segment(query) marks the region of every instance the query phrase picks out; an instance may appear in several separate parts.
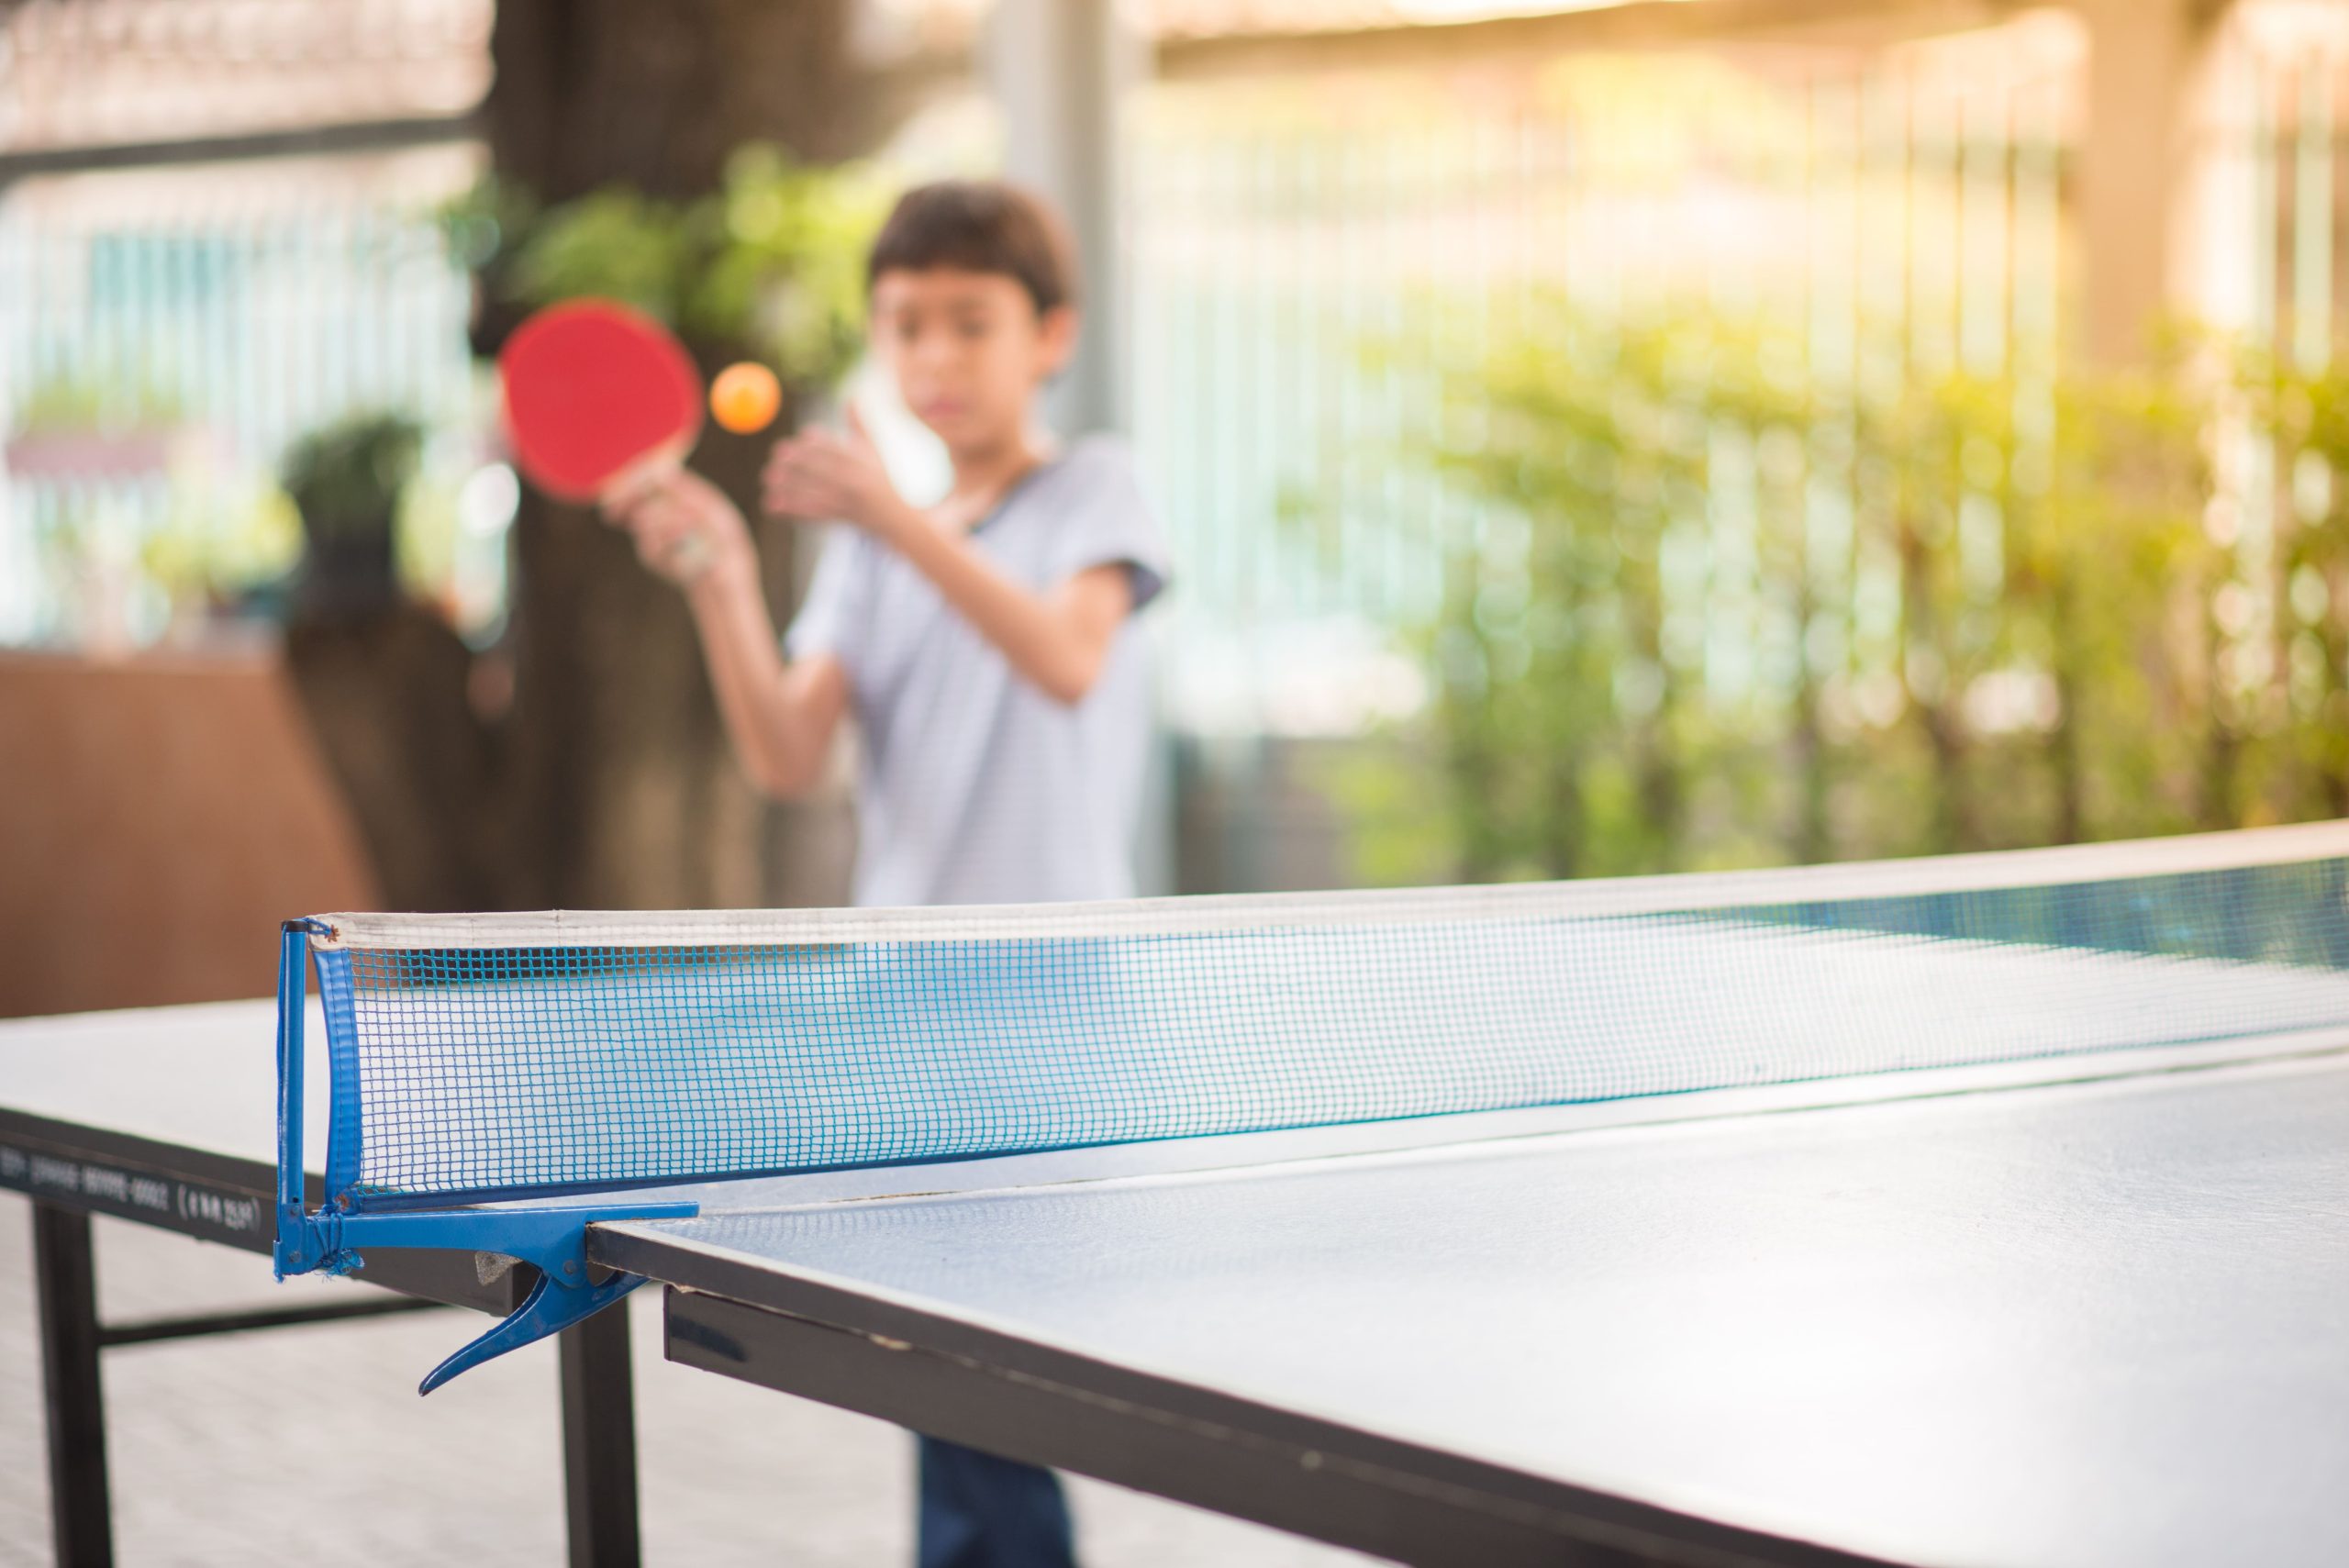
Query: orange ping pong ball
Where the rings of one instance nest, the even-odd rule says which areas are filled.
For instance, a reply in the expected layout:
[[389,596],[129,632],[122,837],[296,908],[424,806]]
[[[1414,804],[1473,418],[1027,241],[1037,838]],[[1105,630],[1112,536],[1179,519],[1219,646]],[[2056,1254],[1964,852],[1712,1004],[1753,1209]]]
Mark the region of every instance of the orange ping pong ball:
[[754,433],[768,425],[780,410],[781,390],[776,375],[765,366],[752,361],[740,361],[726,368],[714,378],[709,392],[709,405],[714,420],[724,429],[740,434]]

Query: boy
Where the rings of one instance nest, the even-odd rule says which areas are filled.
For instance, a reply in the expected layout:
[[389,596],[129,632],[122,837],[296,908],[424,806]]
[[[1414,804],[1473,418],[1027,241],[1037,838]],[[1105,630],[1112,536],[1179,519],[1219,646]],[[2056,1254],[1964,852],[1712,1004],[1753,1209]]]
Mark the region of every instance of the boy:
[[[952,494],[926,513],[899,498],[853,417],[849,437],[811,429],[778,444],[763,477],[767,509],[807,521],[841,521],[780,654],[741,517],[717,490],[688,473],[658,481],[612,507],[650,568],[678,582],[691,604],[729,734],[753,780],[777,796],[803,793],[817,782],[842,715],[853,711],[862,743],[855,901],[866,906],[1127,897],[1149,736],[1147,673],[1133,616],[1165,585],[1163,553],[1121,446],[1094,438],[1057,453],[1033,421],[1038,393],[1070,356],[1077,331],[1074,267],[1055,221],[1032,197],[997,183],[944,183],[906,194],[877,237],[867,268],[873,347],[914,413],[944,442],[953,469]],[[1074,1562],[1067,1509],[1051,1473],[926,1439],[920,1441],[920,1568],[1063,1568]]]

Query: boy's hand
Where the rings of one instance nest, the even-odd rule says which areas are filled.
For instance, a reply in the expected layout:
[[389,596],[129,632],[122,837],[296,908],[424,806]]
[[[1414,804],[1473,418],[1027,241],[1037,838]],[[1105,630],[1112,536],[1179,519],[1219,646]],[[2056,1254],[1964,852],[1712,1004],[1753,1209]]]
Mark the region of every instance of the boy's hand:
[[657,574],[684,587],[721,573],[755,568],[748,530],[738,509],[714,484],[688,470],[672,469],[649,473],[607,500],[601,508],[607,520],[629,533],[643,563]]
[[849,411],[850,433],[845,436],[823,429],[808,429],[777,443],[764,471],[763,499],[767,511],[808,521],[841,521],[886,539],[914,516],[896,491],[853,408]]

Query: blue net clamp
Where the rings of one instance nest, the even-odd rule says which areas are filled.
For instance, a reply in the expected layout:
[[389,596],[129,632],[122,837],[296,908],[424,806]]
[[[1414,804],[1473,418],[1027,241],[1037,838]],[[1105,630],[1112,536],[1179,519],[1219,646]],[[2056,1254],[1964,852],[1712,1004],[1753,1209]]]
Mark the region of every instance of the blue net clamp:
[[[274,1267],[277,1277],[314,1272],[348,1275],[363,1268],[365,1252],[379,1248],[417,1248],[486,1253],[517,1259],[536,1268],[540,1278],[516,1311],[448,1358],[422,1380],[418,1393],[427,1394],[475,1365],[580,1323],[646,1282],[642,1276],[597,1269],[586,1257],[586,1228],[599,1221],[695,1217],[698,1204],[678,1201],[354,1213],[351,1193],[335,1191],[331,1167],[325,1206],[314,1213],[306,1207],[303,1151],[303,1081],[306,987],[310,938],[331,934],[317,919],[288,921],[283,928],[278,993],[278,1154]],[[337,1119],[356,1114],[337,1100]]]

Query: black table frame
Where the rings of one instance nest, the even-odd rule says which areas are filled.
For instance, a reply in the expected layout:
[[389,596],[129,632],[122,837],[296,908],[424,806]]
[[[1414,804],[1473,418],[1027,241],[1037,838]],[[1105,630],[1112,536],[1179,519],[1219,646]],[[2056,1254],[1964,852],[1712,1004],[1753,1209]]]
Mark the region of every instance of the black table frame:
[[[92,1215],[106,1215],[266,1255],[271,1248],[276,1172],[272,1165],[0,1108],[0,1186],[33,1199],[34,1275],[43,1364],[53,1541],[58,1563],[74,1568],[102,1568],[115,1561],[100,1361],[107,1348],[456,1306],[505,1316],[536,1281],[532,1270],[518,1268],[492,1284],[481,1282],[472,1254],[386,1250],[370,1259],[363,1279],[383,1290],[328,1304],[110,1324],[98,1315]],[[640,1559],[631,1362],[625,1312],[603,1312],[558,1339],[570,1564],[576,1568],[629,1568]],[[311,1201],[318,1202],[319,1178],[311,1177]]]
[[617,1227],[590,1231],[592,1259],[664,1281],[665,1359],[863,1414],[1018,1460],[1073,1472],[1403,1562],[1453,1568],[1884,1568],[1880,1559],[1753,1530],[1427,1448],[1097,1359],[897,1302]]

